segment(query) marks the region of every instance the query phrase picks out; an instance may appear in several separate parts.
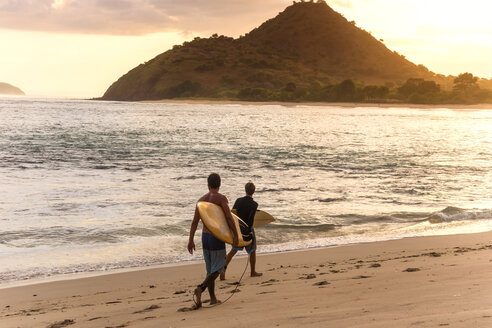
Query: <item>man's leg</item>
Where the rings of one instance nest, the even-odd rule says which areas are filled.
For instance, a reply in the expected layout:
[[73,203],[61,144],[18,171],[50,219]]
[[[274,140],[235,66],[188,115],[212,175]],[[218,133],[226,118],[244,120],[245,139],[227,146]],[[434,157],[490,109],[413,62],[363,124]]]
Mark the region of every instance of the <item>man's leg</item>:
[[215,285],[215,281],[219,275],[218,271],[211,274],[208,274],[204,281],[199,285],[197,287],[194,292],[196,307],[199,308],[202,306],[201,299],[201,294],[208,288],[211,299],[211,304],[213,304],[217,303],[217,300],[214,291]]
[[219,274],[218,272],[215,273],[211,274],[214,275],[214,279],[209,282],[208,287],[210,298],[210,303],[211,305],[219,303],[215,295],[215,281]]
[[224,267],[221,273],[220,274],[220,280],[225,280],[225,272],[229,263],[230,263],[232,259],[235,255],[237,252],[237,250],[231,249],[231,250],[228,254],[226,258],[226,262]]
[[256,272],[255,268],[256,262],[256,250],[250,254],[251,276],[252,277],[257,277],[262,276],[262,273],[260,273]]

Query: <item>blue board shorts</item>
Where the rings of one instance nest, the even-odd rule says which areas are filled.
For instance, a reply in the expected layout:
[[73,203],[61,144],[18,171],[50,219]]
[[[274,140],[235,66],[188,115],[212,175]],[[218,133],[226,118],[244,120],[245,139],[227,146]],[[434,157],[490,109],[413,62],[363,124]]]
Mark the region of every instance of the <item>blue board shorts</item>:
[[203,254],[206,265],[207,274],[216,273],[216,272],[220,273],[223,269],[225,265],[226,261],[226,250],[225,243],[216,238],[212,234],[206,233],[202,233],[202,242]]
[[257,247],[256,244],[256,238],[254,229],[251,229],[252,237],[252,241],[249,245],[242,247],[232,247],[232,250],[238,251],[242,251],[244,249],[246,250],[248,254],[250,254],[255,251]]

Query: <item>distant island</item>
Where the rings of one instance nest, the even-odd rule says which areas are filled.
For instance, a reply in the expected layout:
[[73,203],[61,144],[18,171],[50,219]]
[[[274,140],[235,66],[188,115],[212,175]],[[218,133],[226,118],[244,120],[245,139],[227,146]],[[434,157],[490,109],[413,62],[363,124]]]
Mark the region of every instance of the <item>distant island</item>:
[[7,83],[1,82],[0,83],[0,95],[25,95],[25,93],[19,88]]
[[323,0],[295,2],[278,15],[245,35],[235,39],[215,34],[208,38],[196,38],[192,41],[178,45],[147,62],[136,67],[113,83],[100,99],[127,101],[170,99],[198,99],[255,101],[352,102],[437,104],[461,104],[492,103],[492,80],[480,79],[469,73],[464,73],[458,76],[446,76],[432,72],[422,65],[416,65],[397,52],[389,50],[383,42],[333,10]]

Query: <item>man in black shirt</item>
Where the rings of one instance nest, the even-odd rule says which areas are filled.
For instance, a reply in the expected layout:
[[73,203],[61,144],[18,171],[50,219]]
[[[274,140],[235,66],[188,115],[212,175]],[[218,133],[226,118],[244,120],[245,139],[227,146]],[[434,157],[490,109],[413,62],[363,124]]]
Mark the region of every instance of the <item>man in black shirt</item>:
[[[255,186],[252,182],[248,182],[245,186],[246,196],[237,199],[234,204],[233,209],[235,209],[238,216],[247,224],[252,236],[252,242],[248,245],[245,248],[249,256],[251,268],[251,277],[258,277],[263,275],[255,271],[256,261],[256,238],[253,226],[254,224],[254,218],[259,204],[253,200],[253,195],[255,191]],[[223,270],[220,275],[220,279],[224,281],[227,266],[238,251],[243,250],[244,247],[232,247],[231,251],[227,254],[226,262]],[[243,235],[246,234],[242,230]]]

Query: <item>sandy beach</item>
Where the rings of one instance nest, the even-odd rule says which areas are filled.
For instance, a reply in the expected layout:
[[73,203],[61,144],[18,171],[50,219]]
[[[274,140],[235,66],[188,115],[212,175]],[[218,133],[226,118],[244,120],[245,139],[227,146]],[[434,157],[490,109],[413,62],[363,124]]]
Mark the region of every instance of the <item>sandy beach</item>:
[[234,101],[236,100],[217,100],[195,99],[164,99],[160,100],[151,100],[139,101],[143,103],[154,103],[177,104],[207,104],[211,105],[216,104],[230,104],[256,106],[274,105],[285,106],[323,106],[346,107],[354,108],[353,107],[369,108],[373,107],[384,108],[407,108],[430,109],[444,108],[460,110],[492,109],[492,104],[477,104],[473,105],[459,104],[441,104],[437,105],[415,104],[393,103],[364,103],[342,102],[280,102],[276,101],[268,102]]
[[[0,289],[0,327],[202,327],[206,326],[223,327],[486,327],[492,326],[492,292],[491,266],[492,256],[492,232],[476,234],[409,238],[400,240],[264,255],[258,256],[258,270],[265,274],[261,277],[252,278],[246,273],[235,293],[236,283],[245,269],[246,256],[236,257],[229,267],[227,280],[217,282],[218,298],[223,301],[233,295],[227,302],[213,307],[207,306],[195,311],[187,311],[192,304],[192,290],[204,277],[204,264],[200,263],[138,270],[60,281],[48,282]],[[209,294],[205,291],[204,298],[206,303]]]

